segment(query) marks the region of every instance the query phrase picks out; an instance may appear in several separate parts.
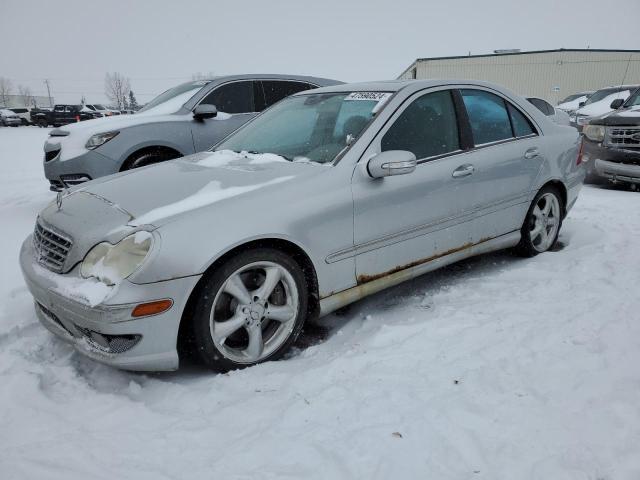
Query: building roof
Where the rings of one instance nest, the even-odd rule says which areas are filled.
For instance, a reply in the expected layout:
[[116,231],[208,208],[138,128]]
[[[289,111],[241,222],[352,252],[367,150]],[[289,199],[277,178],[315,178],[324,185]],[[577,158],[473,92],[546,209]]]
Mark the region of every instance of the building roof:
[[609,53],[640,53],[640,50],[618,49],[569,49],[559,48],[561,49],[525,51],[519,52],[496,53],[486,54],[470,55],[435,57],[425,57],[416,59],[416,62],[420,61],[439,60],[474,58],[489,57],[522,55],[548,53],[571,52],[587,52],[600,53],[604,52]]

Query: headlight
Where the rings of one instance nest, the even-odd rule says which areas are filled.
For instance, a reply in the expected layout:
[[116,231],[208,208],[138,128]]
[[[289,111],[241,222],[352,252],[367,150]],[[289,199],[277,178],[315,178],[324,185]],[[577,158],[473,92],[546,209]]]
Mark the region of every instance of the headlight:
[[131,275],[141,266],[151,249],[153,240],[152,234],[145,231],[140,231],[123,239],[114,245],[107,242],[103,242],[93,247],[87,254],[82,263],[80,273],[83,278],[94,277],[108,285],[115,285]]
[[586,125],[583,132],[586,137],[593,141],[598,142],[603,142],[605,135],[605,127],[601,125]]
[[576,122],[577,124],[582,126],[587,124],[590,120],[590,117],[586,116],[576,116]]
[[113,131],[111,132],[107,132],[93,135],[89,139],[85,145],[85,148],[92,150],[102,145],[110,140],[119,134],[119,131]]

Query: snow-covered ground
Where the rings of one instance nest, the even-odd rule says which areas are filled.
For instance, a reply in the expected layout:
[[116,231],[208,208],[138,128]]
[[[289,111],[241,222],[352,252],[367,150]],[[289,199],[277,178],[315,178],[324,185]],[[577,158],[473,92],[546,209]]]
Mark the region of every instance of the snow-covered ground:
[[21,241],[32,229],[37,211],[54,197],[42,175],[41,150],[47,131],[35,128],[0,128],[0,265],[0,479],[94,479],[297,478],[338,479],[637,480],[640,476],[640,193],[587,186],[563,227],[560,249],[526,261],[501,253],[469,260],[372,297],[326,319],[328,334],[313,333],[304,340],[313,344],[288,359],[218,376],[193,366],[172,374],[146,375],[118,371],[86,359],[39,327],[16,261]]

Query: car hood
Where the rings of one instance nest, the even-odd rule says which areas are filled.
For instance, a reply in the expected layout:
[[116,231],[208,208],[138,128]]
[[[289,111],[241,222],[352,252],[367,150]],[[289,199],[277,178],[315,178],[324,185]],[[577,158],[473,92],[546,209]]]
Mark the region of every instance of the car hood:
[[633,107],[614,111],[591,121],[590,123],[594,124],[610,126],[640,126],[640,106],[635,106]]
[[131,217],[127,224],[135,227],[143,225],[159,226],[189,212],[205,208],[223,208],[223,204],[250,195],[268,196],[270,189],[278,188],[298,177],[317,174],[328,167],[302,162],[291,162],[272,154],[253,154],[222,151],[218,152],[205,152],[100,179],[90,182],[73,192],[86,192],[107,200],[117,208],[128,213]]

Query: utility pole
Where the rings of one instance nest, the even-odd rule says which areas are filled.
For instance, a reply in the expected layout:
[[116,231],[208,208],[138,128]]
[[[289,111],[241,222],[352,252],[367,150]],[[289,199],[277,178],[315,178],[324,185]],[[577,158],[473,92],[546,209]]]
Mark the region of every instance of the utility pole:
[[53,108],[52,100],[50,90],[49,80],[45,78],[44,82],[47,87],[49,102],[49,107]]

